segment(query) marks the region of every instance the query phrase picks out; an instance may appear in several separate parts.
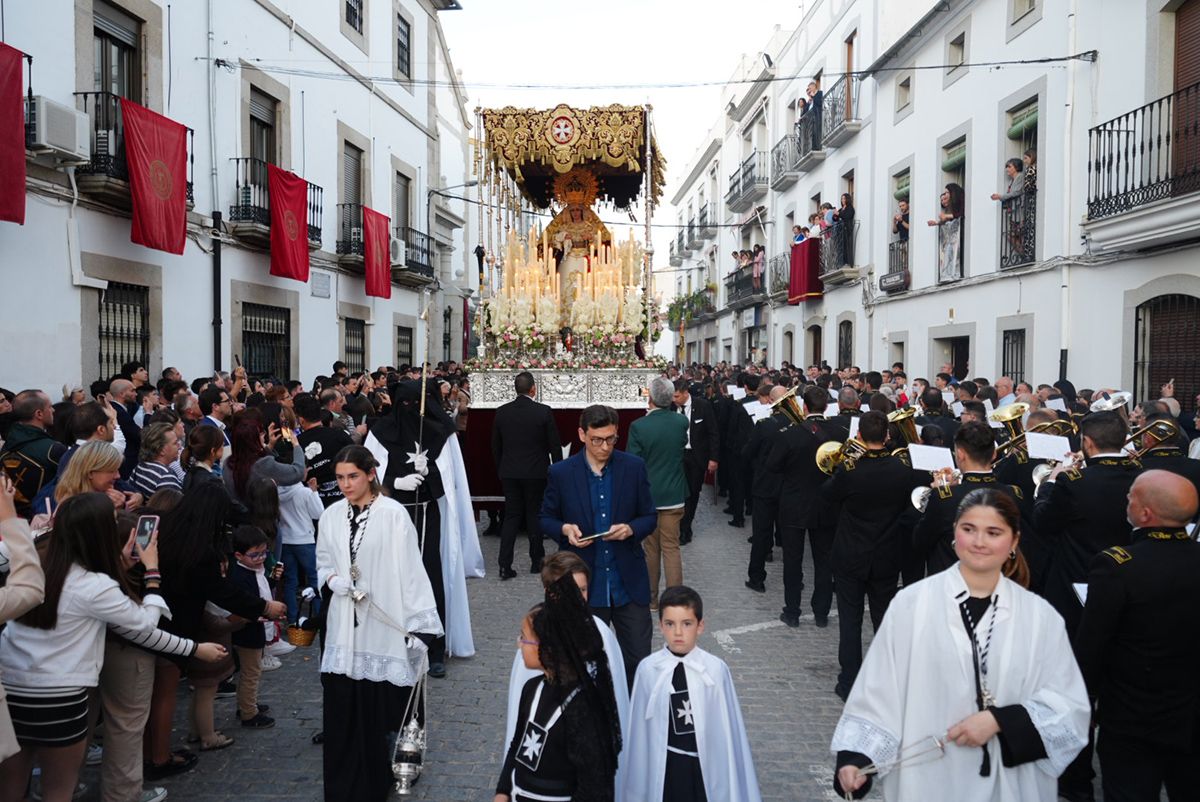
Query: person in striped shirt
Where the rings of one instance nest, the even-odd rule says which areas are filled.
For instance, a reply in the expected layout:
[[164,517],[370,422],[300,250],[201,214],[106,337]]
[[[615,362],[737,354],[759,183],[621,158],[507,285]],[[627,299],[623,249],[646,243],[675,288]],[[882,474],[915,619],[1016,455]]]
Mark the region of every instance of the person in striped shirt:
[[151,423],[142,432],[142,439],[138,463],[131,477],[131,482],[136,490],[147,498],[158,490],[165,488],[181,489],[181,482],[171,467],[179,458],[180,444],[174,426],[167,423]]

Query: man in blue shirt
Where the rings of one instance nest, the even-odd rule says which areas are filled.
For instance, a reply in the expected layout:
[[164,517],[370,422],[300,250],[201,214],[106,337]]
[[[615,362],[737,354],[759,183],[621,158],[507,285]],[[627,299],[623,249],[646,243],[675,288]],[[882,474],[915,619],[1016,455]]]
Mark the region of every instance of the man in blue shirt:
[[652,625],[649,609],[650,596],[649,579],[642,543],[655,529],[657,516],[644,460],[616,448],[620,421],[615,409],[597,404],[582,411],[578,433],[584,450],[551,466],[539,519],[544,534],[555,539],[561,547],[578,553],[592,571],[588,599],[594,614],[613,626],[623,653],[627,677],[631,683],[639,661],[650,653]]

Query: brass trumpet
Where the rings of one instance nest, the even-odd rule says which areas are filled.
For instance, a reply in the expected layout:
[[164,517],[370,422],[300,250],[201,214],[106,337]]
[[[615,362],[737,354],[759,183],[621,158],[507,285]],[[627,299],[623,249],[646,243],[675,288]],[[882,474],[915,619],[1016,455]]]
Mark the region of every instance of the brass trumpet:
[[[1051,461],[1035,466],[1032,472],[1032,480],[1035,488],[1034,493],[1036,494],[1042,485],[1059,465],[1059,461]],[[1068,469],[1084,467],[1084,461],[1082,455],[1076,454],[1072,454],[1070,460],[1065,463]]]
[[866,445],[856,439],[849,439],[844,443],[833,441],[825,442],[818,447],[816,455],[816,464],[821,471],[828,475],[832,475],[837,466],[841,464],[853,465],[867,450]]
[[802,424],[804,420],[804,415],[803,410],[797,396],[797,387],[792,387],[782,396],[777,400],[771,404],[772,414],[778,412],[783,414],[794,424]]
[[[937,488],[954,486],[961,483],[962,473],[958,468],[952,469],[941,469],[932,473]],[[929,486],[915,488],[910,495],[910,500],[913,506],[920,512],[924,513],[934,488]]]
[[[1134,456],[1139,459],[1151,450],[1166,442],[1178,439],[1180,434],[1179,426],[1174,421],[1164,419],[1155,421],[1132,432],[1127,439],[1125,447],[1134,446]],[[1137,449],[1138,440],[1145,435],[1154,440]]]

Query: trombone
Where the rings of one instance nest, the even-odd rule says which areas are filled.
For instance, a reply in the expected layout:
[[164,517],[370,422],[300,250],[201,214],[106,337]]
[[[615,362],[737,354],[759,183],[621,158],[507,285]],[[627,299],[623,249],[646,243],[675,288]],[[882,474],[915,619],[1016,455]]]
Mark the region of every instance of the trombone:
[[[1026,434],[1030,433],[1047,434],[1068,437],[1078,436],[1079,429],[1074,420],[1056,419],[1036,424],[1031,428],[997,447],[996,454],[992,464],[994,468],[1004,458],[1010,454],[1016,454],[1018,461],[1023,464],[1028,461],[1028,453],[1026,443]],[[1006,407],[994,412],[993,416],[1002,411]]]
[[[1130,434],[1124,448],[1134,447],[1133,454],[1136,459],[1140,459],[1153,449],[1158,447],[1165,442],[1178,439],[1180,434],[1180,427],[1172,420],[1162,419],[1153,422],[1137,429]],[[1143,444],[1141,448],[1137,448],[1138,441],[1145,435],[1150,441]]]

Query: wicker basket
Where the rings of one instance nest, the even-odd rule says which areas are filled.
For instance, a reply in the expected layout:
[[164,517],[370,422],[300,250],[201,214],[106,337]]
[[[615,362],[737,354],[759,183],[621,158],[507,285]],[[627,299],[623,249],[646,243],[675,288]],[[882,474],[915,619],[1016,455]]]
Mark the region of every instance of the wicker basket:
[[289,643],[295,646],[302,647],[310,646],[313,642],[316,635],[316,630],[304,629],[298,626],[293,625],[286,628],[286,638]]

